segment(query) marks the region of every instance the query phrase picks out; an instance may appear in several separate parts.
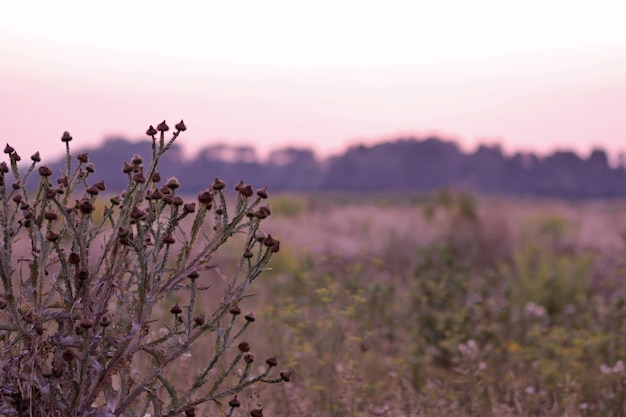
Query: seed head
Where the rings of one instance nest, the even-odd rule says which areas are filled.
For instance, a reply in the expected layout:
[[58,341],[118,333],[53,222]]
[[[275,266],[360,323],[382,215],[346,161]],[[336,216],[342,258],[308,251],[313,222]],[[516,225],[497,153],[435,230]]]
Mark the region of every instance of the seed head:
[[73,139],[69,132],[68,131],[64,131],[61,138],[62,142],[66,142],[66,143],[72,140]]
[[51,169],[49,167],[45,166],[41,166],[38,170],[40,176],[47,177],[52,175],[53,173]]
[[180,206],[184,204],[184,203],[181,197],[177,195],[171,198],[171,204],[173,204],[175,206]]
[[254,193],[252,186],[248,185],[243,186],[238,189],[239,192],[242,196],[247,198],[252,196]]
[[171,307],[170,312],[175,315],[181,314],[182,313],[182,309],[177,302],[175,305]]
[[140,219],[146,216],[146,212],[136,206],[131,210],[130,217],[133,219]]
[[58,217],[57,213],[56,212],[48,211],[44,213],[44,218],[49,221],[53,221],[57,219]]
[[106,190],[106,186],[104,182],[105,181],[100,181],[96,183],[95,182],[94,187],[100,191],[104,191]]
[[183,208],[185,213],[194,213],[195,211],[195,203],[186,203],[188,204],[184,204]]
[[199,273],[196,271],[192,271],[186,276],[189,278],[193,280],[198,278],[199,277]]
[[58,234],[51,230],[46,234],[46,239],[49,241],[54,242],[58,240],[59,236]]
[[268,197],[268,193],[267,186],[265,186],[265,187],[261,189],[257,189],[256,192],[257,196],[258,196],[263,199],[267,199]]
[[243,358],[246,363],[249,364],[253,363],[255,358],[254,354],[248,352],[244,354]]
[[152,174],[151,180],[152,182],[157,183],[161,181],[161,176],[159,172],[158,171],[154,171],[153,176]]
[[165,244],[173,244],[176,242],[175,238],[171,235],[166,235],[162,237],[161,241]]
[[255,316],[253,312],[250,312],[244,316],[245,320],[249,322],[254,322],[256,320]]
[[270,235],[272,234],[268,234],[266,238],[265,238],[263,242],[266,246],[271,247],[276,245],[279,241],[275,239]]
[[180,187],[180,183],[179,182],[175,177],[172,177],[168,179],[165,184],[166,187],[172,190],[178,189]]
[[157,130],[160,132],[165,132],[169,130],[169,126],[167,125],[165,119],[164,121],[159,124],[158,123]]
[[[92,195],[98,195],[99,193],[99,189],[94,186],[90,186],[85,189],[86,193]],[[56,192],[55,193],[56,195]]]
[[124,162],[124,164],[122,170],[123,173],[127,174],[131,173],[134,169],[133,165],[128,163],[129,162]]
[[187,407],[184,412],[186,417],[195,417],[195,408],[193,407]]
[[70,348],[67,348],[63,350],[62,355],[63,360],[67,362],[70,362],[76,358],[77,356],[74,350]]
[[149,136],[153,136],[157,134],[157,131],[151,124],[145,133]]
[[277,366],[277,358],[274,356],[267,358],[265,362],[268,366],[273,367]]
[[177,130],[178,131],[182,131],[180,132],[186,131],[187,128],[183,120],[180,121],[180,122],[175,125],[175,127]]
[[72,252],[68,257],[68,262],[73,265],[76,265],[80,263],[80,257],[78,253]]
[[87,318],[83,318],[80,323],[79,326],[84,329],[89,329],[93,327],[94,325],[93,321]]
[[0,174],[4,173],[8,173],[9,171],[8,165],[3,161],[4,162],[0,162]]
[[212,203],[213,199],[213,194],[208,190],[204,190],[206,191],[201,191],[198,195],[197,200],[202,204],[208,204]]
[[285,370],[280,372],[280,376],[283,381],[288,382],[289,382],[292,376],[293,372],[290,370]]
[[205,322],[205,318],[204,314],[203,314],[194,318],[194,323],[198,326],[202,326]]
[[83,163],[87,163],[89,161],[87,153],[81,153],[77,155],[77,160]]
[[4,149],[4,153],[7,154],[11,154],[16,151],[15,150],[15,149],[7,143]]
[[241,352],[249,352],[250,350],[250,346],[248,342],[242,341],[244,342],[239,343],[238,348]]
[[262,409],[252,409],[250,412],[250,416],[253,417],[263,417],[263,413]]
[[137,183],[145,183],[146,181],[145,177],[142,172],[138,172],[133,175],[133,181],[135,181]]
[[32,161],[37,163],[41,161],[41,159],[39,151],[36,151],[31,157],[31,159]]
[[240,407],[241,404],[239,400],[238,401],[236,394],[228,403],[231,408],[235,408]]
[[226,183],[218,178],[215,178],[215,179],[212,185],[211,186],[212,189],[217,191],[225,189]]
[[81,269],[80,271],[79,269],[77,276],[79,280],[86,280],[89,276],[89,272],[85,269]]
[[241,310],[238,306],[234,306],[236,307],[232,307],[229,311],[231,315],[232,314],[234,316],[241,314]]
[[249,259],[253,257],[253,255],[252,251],[248,248],[246,248],[243,256],[245,257],[243,258]]

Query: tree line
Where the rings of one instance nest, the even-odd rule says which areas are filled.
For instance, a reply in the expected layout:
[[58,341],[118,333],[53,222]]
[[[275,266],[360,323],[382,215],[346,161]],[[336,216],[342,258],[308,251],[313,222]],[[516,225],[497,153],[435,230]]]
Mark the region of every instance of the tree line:
[[[558,151],[546,156],[539,156],[533,153],[518,153],[507,156],[498,145],[482,145],[472,152],[463,152],[456,143],[435,137],[425,139],[405,138],[369,146],[361,145],[351,147],[341,154],[327,158],[319,158],[312,149],[291,147],[274,150],[262,161],[253,147],[213,144],[201,149],[192,159],[184,159],[180,147],[174,148],[161,163],[162,172],[178,177],[183,193],[205,188],[216,176],[233,185],[243,179],[256,187],[267,186],[274,192],[321,192],[325,191],[362,193],[396,191],[428,192],[443,187],[459,187],[471,189],[483,194],[544,196],[574,199],[626,197],[626,171],[623,165],[612,167],[604,150],[594,149],[587,158],[570,151]],[[110,138],[101,147],[85,150],[99,171],[95,175],[114,187],[125,186],[119,163],[121,157],[129,159],[136,153],[147,158],[151,154],[149,141],[132,142],[124,138]],[[52,165],[56,173],[63,169],[64,160],[60,159]]]

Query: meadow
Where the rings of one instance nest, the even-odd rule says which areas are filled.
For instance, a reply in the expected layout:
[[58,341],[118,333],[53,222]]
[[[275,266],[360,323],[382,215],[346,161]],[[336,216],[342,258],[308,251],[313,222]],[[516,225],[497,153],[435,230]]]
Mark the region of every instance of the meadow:
[[269,415],[304,416],[620,416],[625,414],[626,386],[624,361],[626,357],[624,262],[625,203],[621,201],[570,202],[554,200],[477,197],[469,192],[442,190],[430,196],[393,195],[347,196],[338,195],[272,196],[272,215],[266,226],[282,239],[281,253],[270,262],[272,270],[260,279],[256,295],[245,303],[259,318],[253,338],[261,350],[273,352],[295,372],[290,383],[249,393],[249,401],[263,403]]
[[[195,196],[177,194],[180,183],[174,177],[164,180],[156,169],[159,159],[186,128],[182,120],[167,143],[165,121],[146,133],[153,138],[150,164],[137,154],[121,166],[129,187],[118,195],[90,177],[97,170],[86,154],[70,155],[71,134],[65,132],[67,175],[52,181],[53,171],[35,154],[25,175],[20,173],[18,153],[7,144],[10,165],[0,163],[1,274],[3,291],[0,297],[0,411],[3,415],[58,416],[274,416],[623,416],[626,411],[626,263],[626,201],[578,201],[480,196],[465,190],[442,189],[429,195],[405,193],[369,194],[328,193],[268,195],[267,189],[215,180]],[[38,176],[39,189],[35,194],[24,186],[29,175]]]

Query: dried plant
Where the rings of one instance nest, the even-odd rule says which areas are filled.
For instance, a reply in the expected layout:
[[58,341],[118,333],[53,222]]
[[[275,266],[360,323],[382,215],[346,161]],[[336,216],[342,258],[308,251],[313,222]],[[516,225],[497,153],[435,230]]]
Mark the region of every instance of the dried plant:
[[[278,360],[270,356],[260,368],[252,367],[254,360],[250,344],[242,340],[243,333],[255,320],[254,314],[242,315],[238,304],[250,294],[249,288],[281,246],[278,240],[259,231],[259,224],[272,213],[262,202],[268,197],[266,189],[256,190],[242,182],[236,185],[236,198],[231,202],[226,196],[226,184],[218,179],[198,194],[196,202],[186,202],[177,194],[180,184],[172,177],[162,185],[157,163],[186,128],[182,120],[168,139],[165,134],[170,130],[165,121],[147,131],[152,140],[152,160],[146,164],[137,154],[121,168],[128,179],[127,189],[102,203],[106,183],[93,181],[95,168],[86,154],[79,154],[74,167],[69,144],[73,137],[66,131],[61,138],[66,148],[65,172],[52,184],[53,170],[40,164],[39,152],[32,156],[29,168],[17,166],[21,158],[9,144],[4,150],[11,163],[0,162],[0,275],[4,292],[0,300],[0,414],[22,416],[143,416],[148,413],[155,416],[194,415],[196,406],[213,401],[226,416],[241,405],[236,395],[255,383],[277,383],[290,380],[290,370],[274,375]],[[232,275],[224,278],[224,291],[219,303],[206,312],[195,299],[199,291],[208,288],[199,282],[202,275],[219,273],[213,261],[215,253],[234,236],[244,236],[240,257]],[[169,379],[166,372],[200,342],[211,352],[208,362],[190,378],[191,382]],[[39,175],[37,190],[26,187],[29,179]],[[152,330],[156,326],[166,329],[157,336]],[[172,305],[174,296],[187,302]]]

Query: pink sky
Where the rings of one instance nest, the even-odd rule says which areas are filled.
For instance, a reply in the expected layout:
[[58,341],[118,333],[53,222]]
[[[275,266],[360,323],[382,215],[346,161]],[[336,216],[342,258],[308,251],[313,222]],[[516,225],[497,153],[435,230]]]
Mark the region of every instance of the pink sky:
[[[368,39],[372,48],[370,55],[352,38],[356,53],[349,59],[343,59],[352,52],[339,34],[337,44],[345,49],[330,55],[333,38],[318,40],[291,31],[301,42],[268,51],[265,60],[251,55],[231,56],[232,48],[244,49],[244,43],[212,52],[216,60],[190,50],[161,53],[149,39],[143,44],[106,43],[109,38],[76,37],[76,30],[90,31],[84,23],[65,39],[53,29],[45,34],[0,26],[0,106],[3,124],[0,142],[8,142],[26,156],[39,149],[43,155],[56,156],[62,152],[59,139],[63,130],[70,130],[78,147],[100,143],[106,135],[118,134],[133,139],[142,137],[147,126],[165,119],[172,124],[183,118],[189,128],[181,140],[188,154],[217,141],[253,144],[263,153],[283,145],[310,146],[322,154],[334,153],[355,142],[371,143],[401,135],[423,135],[434,132],[458,141],[465,149],[472,149],[478,142],[501,143],[507,151],[532,150],[544,153],[561,147],[586,152],[599,145],[616,154],[626,149],[626,74],[626,37],[613,40],[612,32],[590,44],[564,43],[514,43],[512,35],[508,40],[517,49],[476,49],[475,57],[445,37],[433,37],[431,42],[442,41],[439,49],[420,50],[416,39],[391,52],[383,45],[372,44],[377,38]],[[313,56],[310,61],[295,48],[303,42],[309,47],[329,48],[326,55]],[[274,40],[289,39],[289,33],[277,33]],[[251,42],[255,35],[252,27],[244,40]],[[424,59],[406,59],[416,53]],[[302,61],[284,61],[286,55]],[[338,29],[350,30],[336,23]],[[135,39],[125,32],[126,39]]]

